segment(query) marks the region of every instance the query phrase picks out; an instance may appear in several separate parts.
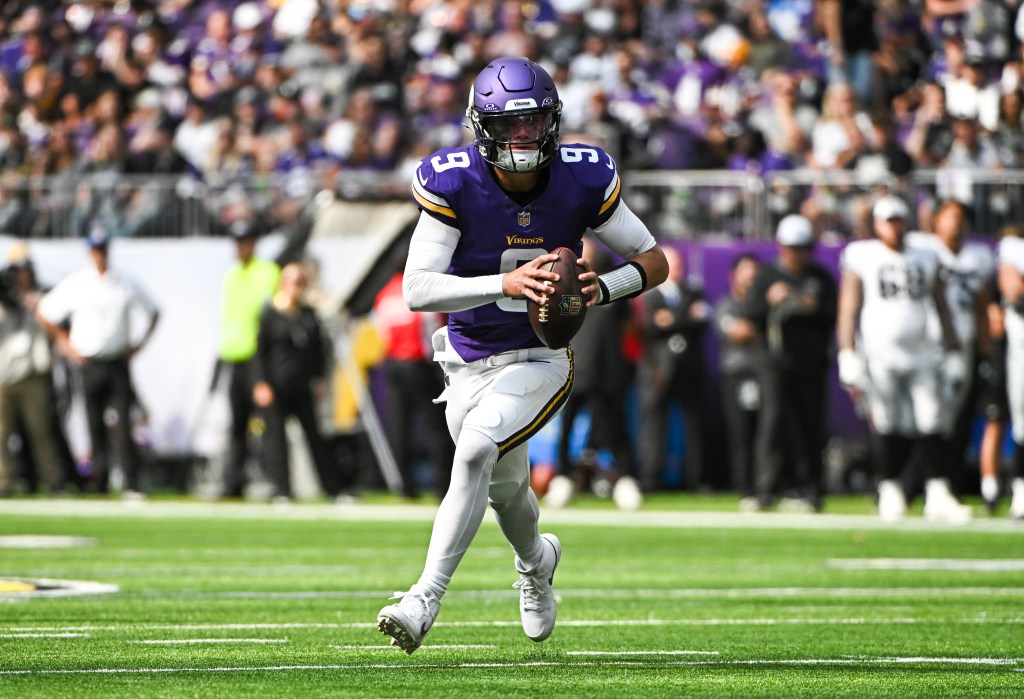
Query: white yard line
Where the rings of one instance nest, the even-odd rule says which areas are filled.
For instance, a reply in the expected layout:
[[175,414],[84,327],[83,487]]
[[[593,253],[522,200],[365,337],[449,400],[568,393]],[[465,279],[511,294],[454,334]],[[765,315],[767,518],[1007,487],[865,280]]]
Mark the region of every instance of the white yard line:
[[[976,518],[964,526],[930,522],[916,516],[896,523],[887,523],[872,515],[758,513],[708,511],[690,512],[644,510],[629,512],[615,510],[579,509],[570,507],[562,510],[543,508],[542,515],[545,523],[590,526],[694,528],[934,531],[969,531],[973,534],[1019,532],[1024,531],[1020,523],[1008,519]],[[436,505],[363,505],[340,507],[330,504],[299,504],[286,508],[260,503],[217,503],[150,501],[139,503],[73,499],[60,501],[60,516],[196,519],[203,518],[244,520],[347,521],[431,522],[436,512]],[[33,516],[53,516],[53,503],[46,500],[6,500],[0,504],[0,513]],[[486,518],[488,523],[493,524],[493,518]]]
[[1015,572],[1024,571],[1024,560],[1018,559],[932,559],[910,558],[834,558],[826,560],[826,567],[843,570],[872,570],[941,571],[1000,572]]
[[[875,597],[991,597],[995,596],[1024,597],[1024,587],[970,587],[930,588],[908,587],[883,587],[839,588],[819,587],[735,588],[626,589],[556,588],[556,594],[562,598],[611,598],[615,599],[648,598],[696,599],[817,598],[837,599]],[[387,599],[389,593],[378,590],[286,591],[240,591],[207,592],[163,591],[124,594],[124,598],[199,599]],[[500,599],[517,596],[515,590],[455,590],[448,593],[447,598]]]
[[[680,619],[618,619],[610,620],[560,619],[558,625],[564,627],[592,628],[683,626],[729,626],[820,625],[906,625],[943,623],[988,624],[1024,624],[1024,615],[1015,617],[925,618],[895,617],[849,617],[845,618],[823,617],[771,617]],[[377,628],[376,622],[341,622],[337,623],[306,623],[192,624],[180,625],[158,624],[85,625],[77,626],[36,626],[0,627],[0,633],[78,632],[89,633],[135,631],[207,631],[248,630],[359,629]],[[520,620],[438,621],[435,627],[462,628],[501,628],[522,626]]]
[[398,663],[250,666],[200,668],[196,667],[57,669],[27,670],[0,670],[0,675],[144,674],[315,671],[347,671],[421,669],[481,669],[589,667],[630,666],[657,669],[666,666],[747,666],[751,665],[824,666],[867,666],[909,664],[952,665],[1008,666],[1024,662],[1022,658],[986,658],[904,657],[880,657],[876,658],[837,658],[704,660],[685,660],[661,662],[637,660],[564,662],[558,661],[450,663],[417,663],[413,661]]
[[47,632],[45,633],[4,633],[0,634],[0,639],[38,638],[90,638],[90,634],[85,633],[63,632]]
[[163,639],[133,640],[129,643],[149,645],[180,645],[203,644],[228,644],[241,643],[264,644],[282,644],[289,643],[289,639],[244,638],[225,638],[219,639],[194,638],[190,639]]
[[[441,650],[456,650],[479,649],[495,649],[497,645],[477,644],[433,644],[428,646],[422,646],[418,651]],[[400,651],[401,649],[396,646],[388,645],[370,646],[366,645],[329,645],[328,648],[343,650],[378,651]]]
[[33,535],[10,535],[8,536],[0,536],[0,548],[15,549],[37,549],[74,548],[94,546],[98,543],[95,538],[88,537]]
[[720,655],[719,651],[683,650],[660,650],[638,651],[629,651],[616,650],[612,651],[569,651],[564,653],[569,656],[664,656],[687,655]]

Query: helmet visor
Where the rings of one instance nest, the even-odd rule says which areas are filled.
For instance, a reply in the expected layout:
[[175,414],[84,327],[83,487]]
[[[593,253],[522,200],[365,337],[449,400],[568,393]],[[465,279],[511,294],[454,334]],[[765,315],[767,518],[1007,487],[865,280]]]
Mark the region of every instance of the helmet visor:
[[486,135],[500,142],[522,143],[539,142],[554,128],[556,116],[552,111],[505,114],[481,118],[481,125]]

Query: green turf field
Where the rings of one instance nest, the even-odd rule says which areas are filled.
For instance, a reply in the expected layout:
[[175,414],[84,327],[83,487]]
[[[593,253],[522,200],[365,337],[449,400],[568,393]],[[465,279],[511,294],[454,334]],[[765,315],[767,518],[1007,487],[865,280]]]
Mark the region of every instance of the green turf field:
[[[623,513],[585,503],[541,514],[545,529],[559,534],[565,552],[554,583],[560,598],[558,627],[547,643],[533,644],[520,630],[512,555],[489,517],[462,565],[424,646],[412,656],[387,647],[373,620],[391,593],[415,582],[424,556],[433,509],[429,506],[375,505],[301,505],[284,508],[264,505],[153,501],[136,506],[119,502],[16,500],[0,504],[0,697],[304,697],[308,696],[485,697],[859,696],[868,697],[1024,696],[1024,523],[984,518],[962,527],[931,526],[914,516],[899,526],[881,526],[864,499],[825,515],[734,514],[735,499],[676,498],[657,500],[639,513]],[[117,586],[117,592],[39,599],[10,589],[21,579],[76,580]],[[23,548],[23,535],[85,537],[72,548]]]

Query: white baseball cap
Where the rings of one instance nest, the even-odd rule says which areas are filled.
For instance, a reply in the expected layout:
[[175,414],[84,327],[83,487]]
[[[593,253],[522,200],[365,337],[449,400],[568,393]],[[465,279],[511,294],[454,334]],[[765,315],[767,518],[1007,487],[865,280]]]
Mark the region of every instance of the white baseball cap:
[[792,214],[785,217],[779,222],[776,233],[776,243],[785,246],[811,246],[815,240],[813,227],[810,221],[802,215]]
[[908,207],[902,199],[893,195],[886,195],[876,202],[873,209],[873,217],[877,220],[903,219],[905,220],[909,219],[910,212]]

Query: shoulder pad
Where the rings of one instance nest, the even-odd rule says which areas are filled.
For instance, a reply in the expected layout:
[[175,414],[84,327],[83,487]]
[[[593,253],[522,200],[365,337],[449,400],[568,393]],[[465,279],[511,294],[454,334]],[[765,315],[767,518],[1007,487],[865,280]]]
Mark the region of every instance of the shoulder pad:
[[419,207],[435,218],[449,225],[454,225],[456,214],[451,204],[454,194],[461,188],[463,179],[471,167],[474,153],[473,146],[468,147],[443,149],[420,161],[413,176],[412,187],[412,196]]
[[620,200],[621,184],[616,164],[611,156],[601,148],[584,144],[567,144],[559,146],[557,159],[582,187],[599,193],[601,203],[598,216],[604,218],[611,215]]

